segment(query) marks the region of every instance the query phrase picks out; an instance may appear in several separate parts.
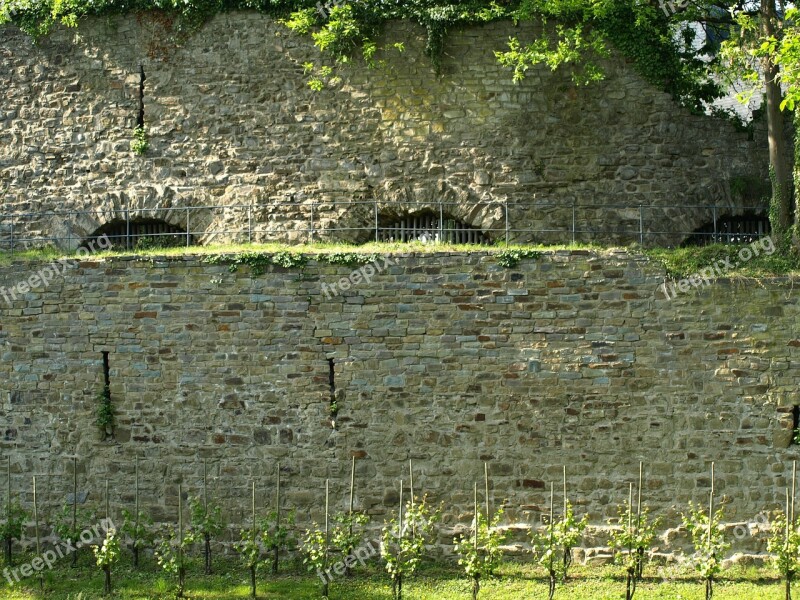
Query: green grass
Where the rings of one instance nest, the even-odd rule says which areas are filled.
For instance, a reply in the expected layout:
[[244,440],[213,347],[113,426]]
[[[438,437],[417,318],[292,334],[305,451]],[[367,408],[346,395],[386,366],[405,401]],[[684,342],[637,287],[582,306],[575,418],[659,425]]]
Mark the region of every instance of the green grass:
[[[509,249],[534,249],[542,251],[546,250],[593,249],[601,252],[601,247],[585,245],[532,246],[458,244],[413,242],[409,243],[391,242],[372,242],[360,245],[354,245],[343,243],[322,243],[294,245],[272,243],[260,244],[216,244],[201,246],[143,249],[124,251],[104,251],[93,253],[91,257],[148,256],[171,256],[229,254],[248,252],[275,253],[280,252],[292,252],[309,254],[354,253],[362,254],[381,253],[428,253],[451,252],[471,253],[478,252],[499,252]],[[47,248],[15,252],[13,256],[7,251],[0,251],[0,264],[15,261],[35,261],[77,257],[76,253],[69,253]]]
[[[0,584],[0,597],[12,600],[85,600],[102,598],[102,574],[89,565],[89,556],[84,556],[80,568],[72,569],[66,564],[60,564],[52,571],[45,574],[45,589],[40,591],[36,577],[10,588],[7,583]],[[567,600],[619,600],[624,597],[625,582],[620,569],[613,567],[575,567],[567,583],[558,587],[556,598]],[[187,578],[187,594],[188,598],[213,600],[249,598],[249,585],[245,570],[235,561],[218,559],[213,576],[200,575],[200,568],[193,568]],[[547,598],[547,582],[542,570],[526,564],[506,563],[499,572],[497,579],[483,582],[480,598],[488,600],[513,600]],[[715,586],[714,600],[779,600],[783,598],[782,584],[770,569],[735,568],[725,572]],[[648,566],[636,593],[635,600],[701,600],[704,596],[703,586],[691,572]],[[471,584],[452,567],[445,568],[428,565],[404,585],[404,599],[409,600],[460,600],[469,598]],[[114,573],[115,598],[129,600],[164,600],[174,597],[174,580],[155,571],[154,563],[148,561],[139,573],[126,566],[117,568]],[[357,572],[352,579],[334,578],[330,590],[330,600],[391,600],[391,590],[388,579],[376,563]],[[319,598],[320,580],[310,575],[296,572],[280,576],[260,575],[258,597],[263,599],[310,600]]]
[[[617,247],[604,248],[596,245],[566,245],[490,246],[446,244],[398,243],[369,243],[357,246],[341,243],[320,243],[308,245],[266,244],[233,244],[151,249],[147,250],[100,252],[93,254],[94,258],[109,258],[125,256],[138,256],[143,257],[196,255],[200,256],[251,253],[271,254],[285,252],[319,255],[342,253],[355,254],[383,254],[456,252],[461,253],[487,252],[498,253],[510,250],[532,250],[544,253],[562,250],[588,250],[601,254],[621,249]],[[763,250],[759,256],[742,261],[739,254],[744,245],[730,245],[714,244],[701,247],[642,249],[630,247],[631,254],[642,253],[654,261],[662,264],[671,278],[685,278],[715,264],[720,265],[721,277],[772,277],[800,273],[800,252],[766,254]],[[6,266],[16,261],[29,262],[46,262],[64,258],[76,258],[76,253],[64,253],[50,248],[15,253],[13,257],[7,252],[0,251],[0,266]],[[727,264],[734,265],[732,269],[727,268]]]
[[[800,272],[800,252],[780,253],[776,251],[768,254],[762,250],[759,255],[745,260],[739,253],[750,244],[734,245],[713,244],[708,246],[671,249],[653,249],[644,251],[647,256],[664,264],[668,275],[673,278],[681,279],[700,272],[705,268],[719,265],[724,277],[771,277]],[[733,265],[734,269],[728,269],[727,264]]]

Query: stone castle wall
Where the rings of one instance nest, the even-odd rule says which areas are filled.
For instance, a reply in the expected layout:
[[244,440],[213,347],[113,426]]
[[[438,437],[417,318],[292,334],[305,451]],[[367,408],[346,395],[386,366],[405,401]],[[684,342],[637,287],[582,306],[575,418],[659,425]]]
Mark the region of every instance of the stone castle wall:
[[[104,480],[111,480],[113,513],[132,503],[134,459],[139,456],[144,507],[158,521],[175,520],[177,485],[198,494],[204,458],[208,463],[212,497],[219,499],[233,524],[248,512],[250,480],[258,482],[259,506],[271,506],[276,465],[282,464],[286,507],[298,507],[300,522],[320,521],[324,481],[331,478],[334,508],[344,508],[351,457],[357,456],[357,503],[380,523],[398,499],[398,479],[407,479],[408,459],[415,461],[415,489],[445,503],[443,543],[453,539],[449,528],[469,520],[473,481],[482,479],[484,460],[489,463],[493,507],[505,501],[509,523],[538,523],[548,503],[550,481],[558,485],[566,463],[572,499],[597,527],[615,514],[644,460],[645,501],[673,528],[688,500],[707,501],[710,462],[716,462],[716,488],[730,522],[748,522],[780,505],[799,446],[792,445],[792,407],[800,403],[800,310],[795,281],[779,279],[758,282],[722,280],[667,300],[661,288],[665,271],[640,255],[557,251],[506,269],[490,253],[402,255],[375,263],[376,275],[341,289],[352,268],[313,261],[303,269],[270,267],[262,274],[197,257],[88,259],[14,300],[0,302],[0,449],[11,458],[15,489],[28,488],[32,474],[40,475],[42,511],[51,516],[70,490],[71,457],[77,454],[81,489],[89,492],[88,505],[100,506]],[[109,352],[111,392],[118,419],[114,440],[103,441],[93,421],[103,381],[102,352]],[[45,266],[18,263],[0,268],[0,286],[5,291]],[[745,536],[734,545],[738,551],[764,550],[755,537]],[[329,421],[332,391],[339,407],[335,430]]]
[[[392,40],[404,41],[406,52],[385,51],[383,68],[348,67],[342,71],[342,84],[318,93],[309,89],[302,64],[321,58],[308,39],[296,36],[267,16],[250,13],[221,14],[178,49],[166,47],[163,25],[150,14],[85,21],[77,30],[59,30],[35,45],[15,27],[0,28],[0,80],[4,85],[0,119],[0,248],[10,246],[13,226],[16,239],[58,237],[60,247],[74,247],[100,226],[126,217],[155,217],[184,228],[188,219],[200,243],[231,240],[308,240],[313,227],[317,239],[367,240],[376,209],[387,218],[447,203],[446,212],[499,238],[505,237],[507,209],[512,241],[570,242],[574,213],[577,240],[638,241],[641,221],[647,244],[675,244],[715,216],[712,210],[677,206],[719,204],[718,217],[761,202],[751,182],[767,180],[766,134],[758,130],[754,140],[722,119],[692,115],[641,79],[620,59],[608,63],[608,80],[578,91],[564,74],[537,67],[517,86],[492,53],[505,47],[510,33],[530,40],[533,31],[501,23],[455,31],[448,36],[439,76],[424,53],[424,31],[407,23],[392,24]],[[152,147],[144,158],[131,153],[132,130],[139,114],[142,82],[144,119]],[[185,211],[203,205],[246,205],[252,209]],[[49,211],[87,211],[80,215],[42,215]],[[520,233],[514,229],[536,229],[540,234]]]

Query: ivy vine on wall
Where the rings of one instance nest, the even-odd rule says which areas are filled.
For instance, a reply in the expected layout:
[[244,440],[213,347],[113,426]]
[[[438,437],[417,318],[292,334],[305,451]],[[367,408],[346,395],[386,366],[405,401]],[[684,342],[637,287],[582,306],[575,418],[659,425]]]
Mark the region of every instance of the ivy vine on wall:
[[[309,36],[325,58],[319,63],[308,62],[303,65],[310,86],[317,91],[338,84],[337,66],[358,58],[371,67],[381,64],[376,58],[380,49],[403,51],[403,43],[391,42],[381,49],[378,44],[387,23],[396,19],[408,19],[423,26],[427,33],[426,52],[438,71],[448,32],[456,28],[506,19],[539,22],[548,32],[529,48],[542,51],[539,61],[552,66],[569,63],[569,67],[582,72],[584,82],[602,78],[602,71],[591,54],[605,55],[607,41],[632,62],[639,72],[650,81],[669,92],[684,105],[699,110],[705,101],[719,95],[719,88],[706,76],[703,64],[688,58],[674,38],[670,23],[655,6],[635,0],[577,3],[572,0],[467,0],[461,3],[438,0],[329,1],[324,4],[316,0],[134,0],[123,3],[110,0],[7,0],[0,5],[0,25],[11,22],[36,39],[45,35],[56,25],[75,26],[82,17],[134,13],[154,12],[168,18],[170,26],[163,29],[166,43],[179,45],[217,14],[235,10],[253,10],[272,15],[292,31]],[[497,55],[500,62],[509,66],[530,64],[524,48],[518,43],[515,58],[513,46]]]

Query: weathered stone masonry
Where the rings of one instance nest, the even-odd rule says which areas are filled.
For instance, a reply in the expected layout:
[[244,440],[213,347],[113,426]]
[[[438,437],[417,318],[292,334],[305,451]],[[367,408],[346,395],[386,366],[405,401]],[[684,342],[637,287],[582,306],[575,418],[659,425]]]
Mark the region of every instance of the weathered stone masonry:
[[[358,504],[380,520],[397,498],[397,481],[414,458],[417,488],[446,503],[445,525],[452,526],[470,510],[472,483],[490,462],[493,504],[507,499],[510,520],[537,521],[547,502],[548,486],[567,464],[574,499],[597,526],[613,515],[642,459],[646,462],[646,500],[674,527],[677,507],[707,498],[709,463],[716,460],[718,490],[728,501],[728,518],[743,522],[779,505],[798,446],[790,446],[793,405],[800,403],[800,311],[795,280],[722,281],[667,302],[659,290],[664,270],[639,255],[558,251],[504,269],[488,253],[403,255],[371,280],[327,300],[320,288],[351,274],[348,267],[312,262],[303,270],[272,267],[262,276],[198,258],[118,258],[83,262],[50,285],[0,309],[0,449],[12,457],[15,486],[26,486],[34,472],[47,481],[42,501],[52,511],[66,495],[72,454],[80,456],[81,487],[89,490],[89,502],[100,503],[104,479],[111,479],[113,511],[132,500],[133,456],[140,456],[144,502],[157,520],[174,518],[177,482],[197,491],[204,457],[213,476],[212,495],[221,499],[234,522],[247,510],[248,482],[255,477],[265,503],[270,501],[276,462],[283,464],[287,506],[299,506],[301,519],[319,518],[325,477],[332,478],[337,507],[344,504],[350,456],[358,456]],[[103,441],[94,423],[95,399],[103,384],[102,351],[109,351],[112,397],[119,414],[115,442]],[[0,268],[0,285],[7,288],[37,268],[28,262]],[[339,412],[335,431],[329,422],[331,357],[334,365]]]
[[[533,30],[504,23],[455,31],[448,36],[439,77],[424,52],[425,31],[408,23],[391,23],[392,41],[403,41],[405,53],[384,52],[385,67],[371,70],[357,64],[342,71],[342,85],[317,93],[309,89],[302,64],[321,60],[309,39],[298,37],[268,17],[251,13],[221,14],[163,61],[165,32],[147,15],[88,20],[76,30],[59,30],[36,45],[16,28],[0,27],[0,187],[3,191],[0,213],[35,213],[15,220],[16,236],[61,237],[61,247],[72,246],[126,210],[153,209],[136,217],[155,217],[185,228],[184,206],[252,204],[256,241],[306,239],[314,201],[317,238],[364,239],[368,233],[332,232],[336,228],[372,226],[374,210],[346,203],[378,201],[380,211],[390,217],[448,202],[453,216],[479,229],[504,229],[504,203],[520,204],[509,213],[511,229],[559,230],[559,234],[512,235],[512,239],[569,242],[573,203],[583,207],[575,214],[579,240],[637,241],[641,216],[648,244],[675,244],[714,216],[711,210],[675,208],[679,205],[722,205],[716,216],[738,213],[763,199],[745,183],[767,179],[766,135],[760,126],[752,139],[721,119],[692,115],[643,80],[621,59],[608,62],[608,81],[577,90],[565,74],[536,67],[519,86],[497,62],[492,51],[505,48],[510,34],[532,39]],[[192,227],[201,243],[235,238],[217,231],[246,230],[250,218],[246,209],[192,212]],[[151,148],[146,157],[134,156],[129,147],[140,112],[140,89]],[[0,247],[6,248],[11,238],[8,216],[0,221]],[[88,210],[83,216],[41,215],[52,210]]]

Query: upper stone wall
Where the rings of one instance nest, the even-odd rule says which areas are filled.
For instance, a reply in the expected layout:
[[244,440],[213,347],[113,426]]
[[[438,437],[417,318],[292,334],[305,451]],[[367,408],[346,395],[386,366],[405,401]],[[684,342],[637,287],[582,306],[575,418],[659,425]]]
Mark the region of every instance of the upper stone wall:
[[[179,49],[164,48],[162,27],[151,15],[128,16],[84,22],[77,30],[59,30],[36,45],[16,28],[0,28],[0,80],[4,85],[0,119],[0,189],[4,189],[2,213],[15,212],[16,235],[61,237],[69,247],[126,209],[157,209],[148,214],[185,227],[184,206],[253,204],[254,239],[304,239],[312,216],[310,202],[317,202],[313,217],[318,236],[361,240],[369,234],[330,232],[333,227],[370,227],[374,221],[373,206],[333,206],[328,202],[377,201],[382,212],[401,213],[415,203],[454,202],[451,214],[477,227],[505,230],[504,202],[520,204],[509,208],[510,228],[570,229],[573,203],[594,207],[576,211],[577,240],[638,241],[638,231],[642,215],[648,244],[673,244],[713,217],[710,210],[677,209],[677,205],[718,204],[733,207],[754,201],[731,193],[731,179],[767,178],[766,135],[759,133],[755,142],[724,120],[689,114],[619,61],[610,63],[608,80],[578,91],[563,74],[536,67],[519,86],[497,62],[492,51],[504,48],[510,32],[529,38],[532,31],[499,23],[452,32],[447,39],[440,77],[424,54],[424,30],[407,23],[391,23],[392,39],[405,42],[406,52],[382,55],[386,66],[371,70],[358,65],[343,70],[343,84],[319,93],[309,90],[302,63],[320,59],[309,39],[298,37],[266,16],[253,13],[220,14]],[[192,211],[191,227],[203,242],[234,238],[211,230],[247,230],[248,211]],[[134,156],[129,146],[138,113],[141,68],[145,73],[144,116],[152,147],[146,158]],[[570,241],[570,233],[529,235],[510,233],[513,240]],[[90,211],[82,216],[18,216],[56,210]],[[0,219],[0,245],[8,245],[11,223]]]

